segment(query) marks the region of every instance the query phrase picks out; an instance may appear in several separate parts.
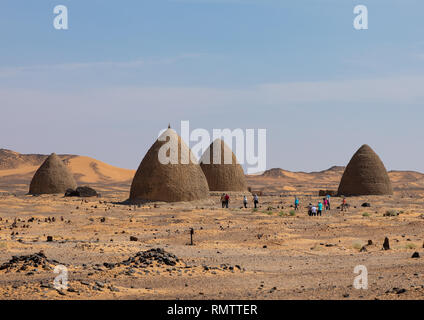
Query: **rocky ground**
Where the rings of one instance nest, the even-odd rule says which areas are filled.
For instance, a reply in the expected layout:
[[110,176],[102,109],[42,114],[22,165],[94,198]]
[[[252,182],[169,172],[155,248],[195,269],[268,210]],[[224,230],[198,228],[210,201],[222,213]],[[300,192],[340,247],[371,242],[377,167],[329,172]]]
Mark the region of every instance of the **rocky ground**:
[[[137,207],[119,204],[128,196],[126,190],[110,192],[102,192],[102,198],[65,198],[59,195],[34,197],[25,195],[3,193],[0,197],[0,295],[1,299],[422,299],[424,295],[424,200],[421,193],[398,193],[389,197],[356,197],[347,199],[350,207],[346,213],[336,209],[341,200],[333,197],[333,209],[320,217],[308,217],[305,207],[309,202],[316,203],[320,197],[300,194],[301,210],[294,212],[292,207],[293,195],[269,196],[260,197],[261,207],[257,210],[241,208],[242,194],[231,194],[230,209],[221,209],[217,194],[204,202],[174,204],[152,203]],[[354,267],[364,265],[368,272],[368,290],[356,290],[353,285],[355,277]],[[59,264],[67,268],[68,288],[56,289],[54,283],[56,277],[63,275],[63,269],[55,270]],[[383,250],[383,243],[386,236],[389,240],[390,250]],[[194,228],[193,245],[190,245],[190,228]],[[415,252],[423,257],[411,258]],[[367,201],[372,207],[361,207]]]

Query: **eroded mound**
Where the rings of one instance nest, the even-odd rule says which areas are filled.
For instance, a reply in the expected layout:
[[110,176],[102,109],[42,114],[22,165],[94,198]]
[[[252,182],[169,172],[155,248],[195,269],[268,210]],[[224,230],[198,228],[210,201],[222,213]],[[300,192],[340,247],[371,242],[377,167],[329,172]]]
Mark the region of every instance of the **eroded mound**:
[[126,260],[116,264],[110,263],[104,263],[104,266],[108,268],[112,268],[120,266],[130,266],[142,268],[146,268],[150,266],[161,267],[171,266],[174,267],[176,266],[185,267],[185,264],[175,255],[171,253],[167,252],[161,248],[154,249],[150,249],[146,251],[141,251]]
[[16,272],[25,271],[35,271],[31,269],[37,268],[41,268],[45,270],[49,270],[54,269],[54,267],[60,264],[62,264],[57,261],[48,259],[42,251],[34,254],[18,256],[12,256],[12,259],[5,263],[0,266],[0,270],[12,271]]

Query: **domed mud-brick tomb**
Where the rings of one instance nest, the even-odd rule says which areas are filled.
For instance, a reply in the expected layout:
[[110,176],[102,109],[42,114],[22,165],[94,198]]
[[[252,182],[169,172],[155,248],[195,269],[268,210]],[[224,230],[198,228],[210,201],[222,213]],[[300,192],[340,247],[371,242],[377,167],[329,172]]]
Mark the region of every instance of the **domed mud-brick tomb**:
[[363,145],[353,156],[345,170],[340,183],[338,191],[338,195],[350,196],[371,195],[393,195],[393,190],[392,185],[386,169],[383,163],[377,154],[367,145]]
[[30,184],[29,193],[33,195],[48,194],[53,194],[64,193],[68,189],[75,189],[77,186],[75,179],[70,171],[59,157],[53,152],[44,162],[39,168],[34,175]]
[[[205,177],[199,164],[193,160],[194,158],[190,149],[176,132],[169,127],[158,139],[149,150],[142,161],[132,181],[129,202],[150,201],[159,201],[172,202],[200,200],[209,197],[209,188]],[[163,157],[166,155],[171,162],[164,164],[159,160],[159,156]],[[178,152],[172,152],[172,150],[178,150]]]
[[239,164],[235,155],[229,147],[220,139],[216,139],[205,152],[201,158],[200,165],[206,177],[210,191],[247,191],[247,184],[243,169],[240,164]]

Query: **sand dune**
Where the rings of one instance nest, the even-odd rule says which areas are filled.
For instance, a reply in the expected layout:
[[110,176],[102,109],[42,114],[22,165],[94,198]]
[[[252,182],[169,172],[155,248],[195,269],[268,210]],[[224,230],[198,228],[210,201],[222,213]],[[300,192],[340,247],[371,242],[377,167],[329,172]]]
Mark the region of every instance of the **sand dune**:
[[[73,155],[59,155],[60,157],[70,169],[79,185],[92,184],[97,186],[108,185],[112,186],[116,184],[130,184],[135,172],[134,170],[124,169],[113,166],[89,157]],[[35,172],[42,163],[47,157],[47,155],[25,155],[10,150],[0,149],[0,192],[6,192],[25,191],[27,188]]]

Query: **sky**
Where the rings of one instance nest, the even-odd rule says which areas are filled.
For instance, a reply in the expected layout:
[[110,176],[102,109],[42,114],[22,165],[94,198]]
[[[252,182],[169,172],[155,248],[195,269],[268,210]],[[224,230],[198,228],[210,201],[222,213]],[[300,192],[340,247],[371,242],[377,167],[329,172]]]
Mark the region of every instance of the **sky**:
[[[413,170],[424,172],[423,123],[424,109],[424,2],[420,0],[307,0],[297,1],[275,0],[54,0],[1,0],[0,9],[0,147],[23,153],[63,153],[89,156],[119,167],[135,169],[162,129],[169,124],[179,132],[180,121],[190,121],[190,129],[267,129],[267,168],[279,167],[294,171],[320,171],[335,165],[345,165],[362,144],[368,144],[380,155],[388,170]],[[361,4],[368,7],[368,30],[353,29],[354,7]],[[53,27],[54,9],[58,4],[68,7],[68,30],[57,30]]]

